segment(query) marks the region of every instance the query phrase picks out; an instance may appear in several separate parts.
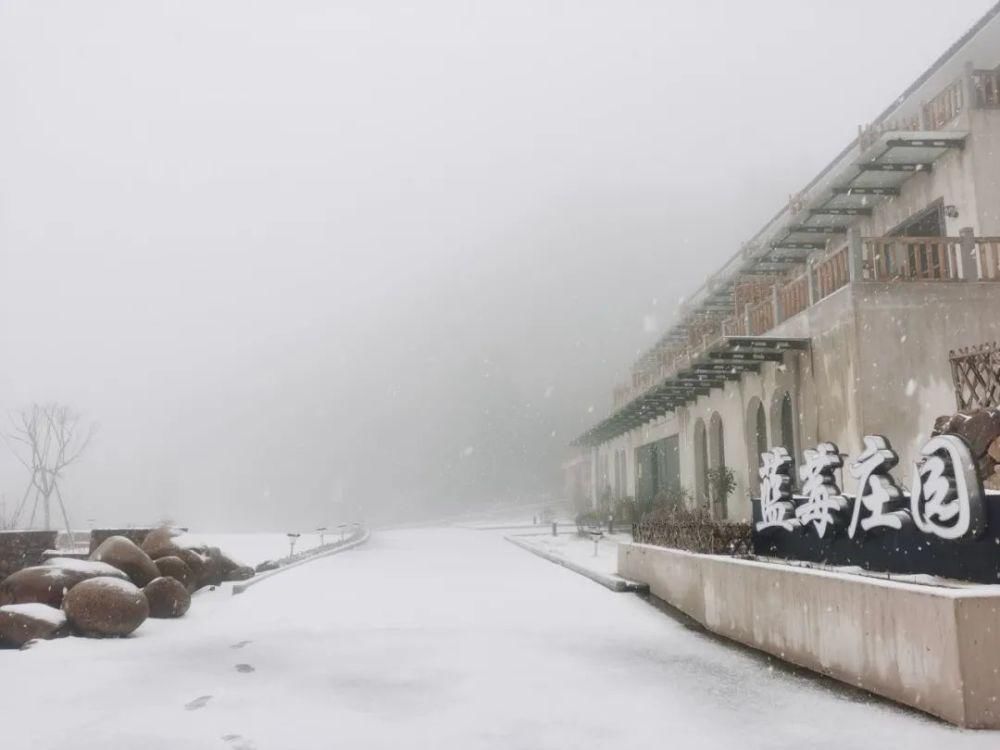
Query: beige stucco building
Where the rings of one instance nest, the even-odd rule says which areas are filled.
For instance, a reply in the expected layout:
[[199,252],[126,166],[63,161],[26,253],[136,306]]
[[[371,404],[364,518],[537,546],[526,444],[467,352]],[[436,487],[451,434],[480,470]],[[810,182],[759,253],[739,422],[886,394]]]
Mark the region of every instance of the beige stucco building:
[[899,477],[905,484],[918,445],[926,439],[936,416],[957,410],[948,352],[1000,338],[1000,5],[951,48],[870,125],[694,294],[675,323],[632,368],[632,381],[615,389],[611,413],[577,440],[591,458],[591,497],[649,496],[673,484],[685,487],[694,502],[708,503],[705,469],[722,465],[732,468],[737,486],[727,502],[712,507],[718,516],[748,519],[761,449],[781,444],[800,460],[802,449],[824,441],[836,442],[843,453],[858,454],[864,434],[884,434],[900,455]]

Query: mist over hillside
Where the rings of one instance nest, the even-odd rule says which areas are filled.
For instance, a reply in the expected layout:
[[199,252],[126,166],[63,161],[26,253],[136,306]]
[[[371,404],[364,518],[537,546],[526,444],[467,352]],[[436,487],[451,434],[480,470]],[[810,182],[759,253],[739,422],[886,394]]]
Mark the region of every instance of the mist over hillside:
[[[101,427],[87,455],[66,478],[73,524],[140,524],[165,518],[216,529],[310,527],[356,515],[385,520],[440,516],[483,502],[559,494],[559,466],[570,440],[609,409],[611,387],[664,328],[683,296],[733,252],[989,4],[969,0],[954,14],[900,0],[815,6],[783,0],[754,3],[498,3],[473,9],[463,3],[189,2],[155,3],[0,3],[0,330],[0,409],[14,410],[34,401],[67,402]],[[12,456],[0,451],[0,489],[9,507],[21,497],[27,478]],[[885,45],[882,32],[890,24],[906,45]],[[847,28],[863,55],[844,54]]]

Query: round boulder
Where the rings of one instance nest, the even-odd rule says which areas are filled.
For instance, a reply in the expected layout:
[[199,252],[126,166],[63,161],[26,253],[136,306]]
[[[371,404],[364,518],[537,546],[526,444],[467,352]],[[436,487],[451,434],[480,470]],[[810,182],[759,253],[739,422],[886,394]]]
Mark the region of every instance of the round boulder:
[[141,547],[153,560],[166,556],[179,556],[180,550],[192,550],[198,552],[205,552],[205,545],[182,529],[169,527],[161,527],[150,532],[143,541]]
[[128,580],[127,574],[119,569],[107,563],[90,560],[85,560],[73,558],[56,557],[47,559],[41,567],[58,568],[71,575],[79,577],[80,581],[96,577],[111,577]]
[[189,609],[191,602],[191,597],[186,587],[179,581],[172,577],[159,577],[150,582],[143,590],[149,605],[149,616],[156,618],[175,618],[183,616]]
[[192,550],[182,549],[177,552],[176,556],[184,562],[192,572],[194,579],[193,585],[195,589],[200,588],[203,584],[202,582],[206,574],[206,570],[208,566],[208,561],[206,557]]
[[199,587],[206,586],[219,586],[225,579],[226,569],[227,563],[226,559],[219,549],[211,546],[203,556],[205,559],[205,565],[200,573],[198,583]]
[[144,586],[160,574],[152,559],[132,541],[122,536],[111,536],[99,545],[90,556],[91,561],[104,562],[126,573],[133,583],[137,586]]
[[961,434],[969,444],[974,456],[980,457],[986,454],[991,443],[1000,436],[1000,410],[987,408],[977,410],[971,414],[968,420],[963,425]]
[[254,572],[253,568],[235,560],[223,552],[218,551],[218,558],[221,566],[222,578],[224,582],[245,580],[253,576]]
[[81,582],[96,577],[111,577],[127,580],[127,575],[111,566],[101,563],[61,558],[53,558],[42,565],[25,568],[10,575],[0,585],[0,605],[30,603],[41,603],[57,608],[61,606],[63,598],[68,591]]
[[41,603],[25,603],[0,606],[0,646],[18,648],[33,640],[59,637],[67,634],[67,618],[61,610]]
[[953,418],[953,415],[948,414],[939,416],[935,419],[931,433],[932,437],[940,435],[948,432]]
[[193,591],[196,585],[196,579],[194,574],[190,567],[181,559],[175,556],[164,556],[166,557],[157,558],[154,562],[161,576],[173,578],[177,580],[189,591]]
[[87,580],[73,587],[64,598],[62,607],[73,629],[83,635],[94,637],[115,637],[129,635],[145,621],[149,614],[149,604],[144,593],[132,583],[115,578],[101,577]]
[[226,574],[225,581],[229,582],[242,581],[252,578],[255,574],[254,568],[244,565],[239,565],[232,569]]

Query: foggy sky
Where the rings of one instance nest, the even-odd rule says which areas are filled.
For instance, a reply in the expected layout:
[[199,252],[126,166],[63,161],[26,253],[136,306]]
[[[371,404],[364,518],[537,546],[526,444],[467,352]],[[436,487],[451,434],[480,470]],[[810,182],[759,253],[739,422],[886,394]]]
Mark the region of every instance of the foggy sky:
[[[166,517],[203,528],[307,528],[357,515],[409,517],[451,512],[457,505],[553,489],[567,441],[609,410],[611,386],[665,327],[679,300],[728,257],[990,6],[989,0],[945,4],[892,0],[713,2],[450,2],[179,0],[0,1],[0,411],[50,399],[69,403],[101,426],[89,453],[67,478],[66,494],[74,524],[140,524]],[[27,477],[5,450],[0,450],[0,488],[9,506],[19,498]]]

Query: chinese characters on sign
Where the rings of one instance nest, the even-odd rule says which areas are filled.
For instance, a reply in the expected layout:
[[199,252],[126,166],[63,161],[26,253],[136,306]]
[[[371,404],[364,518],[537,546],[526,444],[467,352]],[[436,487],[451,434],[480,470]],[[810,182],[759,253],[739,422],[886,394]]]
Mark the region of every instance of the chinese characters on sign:
[[899,530],[910,521],[908,514],[904,508],[905,502],[897,484],[889,471],[898,464],[898,458],[887,439],[881,436],[865,436],[864,441],[865,449],[849,467],[850,474],[857,480],[857,495],[848,532],[850,539],[855,537],[859,523],[862,530],[867,531],[878,528],[889,528]]
[[758,524],[758,530],[777,527],[790,531],[798,524],[793,520],[794,506],[791,489],[791,481],[792,459],[784,447],[775,447],[770,451],[761,454],[762,465],[758,472],[761,479],[761,509],[763,521]]
[[962,439],[952,435],[940,435],[931,439],[923,448],[914,475],[910,499],[910,510],[913,520],[921,531],[949,540],[954,540],[975,538],[983,530],[985,512],[981,485],[974,460],[966,444]]
[[898,463],[898,457],[885,437],[875,435],[864,437],[864,450],[846,469],[857,482],[856,496],[846,495],[838,485],[836,474],[845,464],[836,444],[826,442],[804,452],[804,462],[798,473],[802,481],[800,498],[793,496],[790,477],[792,461],[786,450],[780,447],[761,454],[761,521],[756,524],[756,531],[779,529],[790,531],[811,527],[821,539],[842,529],[850,539],[885,530],[898,530],[914,525],[922,532],[946,540],[968,540],[978,537],[985,528],[985,499],[975,462],[966,443],[960,438],[950,435],[935,436],[924,445],[914,469],[911,491],[908,498],[900,489],[890,472]]
[[820,539],[824,537],[828,527],[836,525],[840,516],[847,507],[847,501],[837,485],[834,472],[844,464],[837,447],[834,443],[822,443],[814,450],[804,450],[805,464],[798,470],[803,483],[801,489],[807,500],[797,507],[795,512],[796,516],[803,525],[812,523]]

